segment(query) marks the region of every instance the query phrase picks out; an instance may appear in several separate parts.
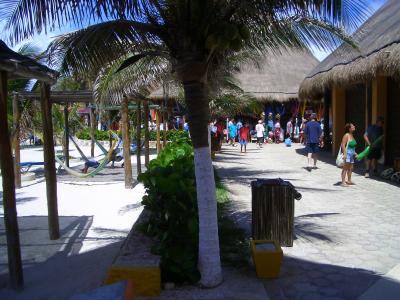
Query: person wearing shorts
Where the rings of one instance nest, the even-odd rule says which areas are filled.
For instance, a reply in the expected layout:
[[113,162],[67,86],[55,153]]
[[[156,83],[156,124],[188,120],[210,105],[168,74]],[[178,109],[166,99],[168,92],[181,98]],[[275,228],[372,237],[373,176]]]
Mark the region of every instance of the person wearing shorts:
[[374,174],[377,174],[377,162],[380,158],[382,154],[382,150],[383,146],[381,141],[376,141],[383,135],[383,131],[384,117],[378,117],[376,124],[368,127],[364,135],[364,139],[368,146],[370,146],[370,151],[367,156],[365,177],[367,178],[370,177],[370,171],[372,167]]
[[[357,143],[354,138],[353,134],[356,128],[352,123],[345,124],[345,134],[342,139],[341,146],[341,151],[342,149],[344,163],[341,174],[341,186],[346,187],[350,185],[354,185],[351,179],[354,163],[354,161],[357,156],[356,149]],[[347,181],[346,179],[347,176]]]
[[239,131],[239,140],[241,147],[241,153],[243,152],[243,148],[244,146],[244,151],[246,154],[247,150],[247,144],[250,137],[250,132],[248,124],[246,122],[245,126],[240,128]]
[[[317,165],[317,154],[319,151],[319,143],[321,142],[322,134],[322,130],[320,125],[316,120],[316,114],[314,113],[312,114],[311,115],[311,119],[305,126],[304,132],[306,139],[306,148],[308,160],[308,164],[306,168],[309,172],[313,169],[317,168],[316,163]],[[312,161],[314,161],[314,165],[312,167]]]

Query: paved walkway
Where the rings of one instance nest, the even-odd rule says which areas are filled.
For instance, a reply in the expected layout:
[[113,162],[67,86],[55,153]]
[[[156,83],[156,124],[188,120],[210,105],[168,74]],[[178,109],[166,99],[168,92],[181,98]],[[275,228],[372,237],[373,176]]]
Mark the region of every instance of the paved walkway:
[[334,159],[324,152],[323,161],[318,164],[319,169],[309,172],[304,169],[306,160],[301,146],[297,145],[287,148],[284,144],[276,145],[265,145],[263,149],[257,149],[253,143],[249,148],[247,154],[241,154],[239,147],[224,146],[221,153],[217,155],[215,164],[232,195],[234,206],[231,214],[250,234],[251,222],[251,195],[250,182],[256,178],[275,178],[279,177],[292,182],[303,196],[302,200],[296,202],[295,215],[295,241],[293,247],[284,248],[284,258],[280,279],[263,281],[270,299],[356,299],[400,262],[400,187],[389,183],[365,178],[355,173],[353,180],[357,185],[349,187],[338,186],[340,171],[333,163]]

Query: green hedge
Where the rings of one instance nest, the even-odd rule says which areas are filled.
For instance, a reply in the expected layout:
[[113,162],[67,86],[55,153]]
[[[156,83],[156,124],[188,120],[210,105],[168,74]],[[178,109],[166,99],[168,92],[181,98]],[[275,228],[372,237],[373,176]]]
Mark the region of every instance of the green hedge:
[[[76,135],[78,139],[87,140],[91,140],[90,131],[90,129],[83,129],[79,131],[78,131]],[[95,136],[96,140],[104,141],[109,140],[109,135],[108,131],[101,131],[96,129],[95,132]]]
[[[182,130],[170,130],[168,131],[167,132],[167,140],[172,142],[183,138],[189,138],[189,136],[187,132]],[[152,141],[156,141],[156,131],[150,131],[149,134],[149,140]],[[161,134],[160,137],[162,141],[163,139],[163,133],[161,130]],[[142,130],[142,136],[144,136],[144,130]]]
[[[188,133],[182,130],[170,130],[168,131],[167,132],[167,140],[172,142],[185,138],[189,138],[189,137]],[[91,138],[89,133],[91,129],[84,129],[79,131],[78,131],[76,135],[78,139],[86,140],[90,140]],[[100,131],[96,129],[95,132],[95,138],[98,140],[104,141],[109,139],[109,135],[108,131]],[[149,134],[149,140],[152,141],[156,141],[156,131],[150,131]],[[141,133],[142,139],[144,136],[144,129],[142,129]],[[163,139],[163,132],[161,132],[161,136],[160,137],[162,141]],[[133,131],[133,136],[135,136],[135,134]]]

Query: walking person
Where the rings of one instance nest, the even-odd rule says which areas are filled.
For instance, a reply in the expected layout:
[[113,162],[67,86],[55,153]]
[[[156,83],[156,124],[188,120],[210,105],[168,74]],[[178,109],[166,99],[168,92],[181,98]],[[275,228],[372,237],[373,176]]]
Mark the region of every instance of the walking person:
[[236,146],[235,141],[236,143],[237,130],[237,126],[233,118],[231,121],[231,122],[228,127],[229,133],[229,140],[232,146],[234,147]]
[[[312,112],[311,116],[310,121],[306,123],[304,131],[305,136],[306,140],[306,147],[308,159],[308,164],[306,168],[309,172],[313,169],[317,169],[317,154],[319,151],[319,145],[321,141],[322,137],[322,130],[320,126],[319,122],[316,121],[316,114]],[[312,161],[315,163],[312,165]]]
[[[357,143],[353,135],[353,134],[356,129],[353,123],[347,123],[345,126],[345,133],[342,139],[341,148],[343,155],[343,159],[344,163],[341,174],[341,186],[346,187],[350,185],[354,185],[351,179],[352,173],[353,171],[354,161],[357,156],[356,149]],[[347,180],[345,179],[347,175]]]
[[382,154],[383,146],[382,140],[380,139],[383,135],[383,131],[384,117],[378,117],[376,123],[376,124],[369,126],[366,131],[364,135],[364,139],[367,144],[370,148],[369,154],[367,156],[365,177],[369,179],[371,167],[375,176],[378,173],[377,168],[377,162],[380,158]]
[[244,127],[243,125],[239,130],[239,140],[241,147],[241,153],[243,152],[243,148],[244,146],[244,151],[246,154],[247,150],[247,144],[250,138],[250,134],[249,125],[247,122]]
[[263,123],[262,125],[262,120],[259,120],[258,123],[255,128],[256,132],[258,147],[261,148],[262,148],[262,144],[264,139],[264,135],[265,129]]
[[287,123],[286,126],[286,137],[292,139],[293,135],[293,118],[290,118]]

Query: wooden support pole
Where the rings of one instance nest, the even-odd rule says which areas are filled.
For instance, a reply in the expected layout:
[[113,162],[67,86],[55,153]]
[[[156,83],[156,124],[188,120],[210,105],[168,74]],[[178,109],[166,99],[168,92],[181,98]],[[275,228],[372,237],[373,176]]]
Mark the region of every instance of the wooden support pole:
[[163,123],[163,149],[166,145],[167,141],[167,115],[166,106],[164,103],[162,107]]
[[64,109],[64,136],[65,140],[64,149],[64,159],[65,163],[69,168],[69,134],[70,136],[69,129],[69,122],[68,118],[69,114],[68,108],[68,104],[65,104]]
[[156,142],[157,154],[160,153],[161,149],[160,136],[160,111],[158,110],[156,110]]
[[53,240],[60,238],[58,213],[57,196],[57,184],[55,162],[54,143],[53,138],[52,109],[52,105],[50,99],[50,86],[42,81],[41,86],[41,106],[43,130],[43,139],[44,155],[46,187],[48,210],[48,216],[49,236],[51,240]]
[[[113,112],[109,111],[108,116],[108,130],[109,130],[113,129],[111,128],[112,120],[111,121],[112,117],[112,113]],[[111,149],[112,145],[112,141],[113,141],[111,133],[109,136],[109,149]]]
[[145,164],[146,168],[148,167],[149,163],[149,153],[150,155],[149,146],[149,105],[147,101],[144,101],[143,105],[144,111],[144,133],[145,159]]
[[19,99],[18,94],[13,95],[13,126],[15,131],[14,136],[13,144],[14,152],[14,165],[15,183],[15,187],[17,188],[21,188],[21,181],[20,160],[20,128],[19,124],[20,120]]
[[123,149],[124,162],[125,180],[125,188],[130,189],[134,188],[133,187],[132,171],[130,151],[130,139],[129,128],[128,105],[128,101],[127,97],[124,97],[122,102],[121,105],[121,115],[122,127]]
[[140,148],[141,142],[141,101],[138,101],[137,104],[138,105],[137,110],[137,123],[136,142],[137,146],[136,150],[137,162],[137,175],[140,175],[141,173],[141,146]]
[[90,108],[90,129],[92,138],[91,139],[91,157],[94,157],[94,152],[95,142],[93,138],[95,136],[96,124],[94,109],[95,108]]
[[15,189],[14,172],[11,147],[7,119],[7,72],[0,71],[0,163],[2,176],[3,194],[4,219],[7,243],[8,263],[11,288],[18,290],[23,288],[23,275],[18,224],[17,219],[16,202]]

